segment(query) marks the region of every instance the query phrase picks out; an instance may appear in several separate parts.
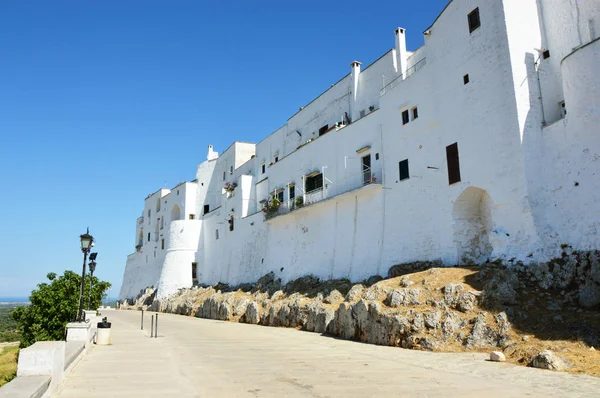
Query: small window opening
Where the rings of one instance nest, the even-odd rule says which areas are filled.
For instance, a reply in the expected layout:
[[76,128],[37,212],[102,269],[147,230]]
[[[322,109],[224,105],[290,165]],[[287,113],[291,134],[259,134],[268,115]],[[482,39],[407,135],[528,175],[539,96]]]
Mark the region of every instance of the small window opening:
[[561,118],[565,118],[567,114],[566,106],[565,101],[561,101],[560,103],[559,101],[559,105],[561,116]]
[[164,239],[161,239],[161,249],[164,250],[164,241],[165,243]]
[[544,50],[543,53],[543,58],[546,59],[550,57],[550,51],[548,50]]
[[295,185],[290,185],[289,187],[289,191],[288,195],[290,200],[293,200],[295,197]]
[[375,159],[378,160],[379,160],[379,153],[376,153],[375,155]]
[[189,214],[189,220],[194,220],[195,218],[195,214]]
[[403,125],[409,123],[409,112],[410,111],[406,110],[402,112],[402,121]]
[[204,204],[203,213],[204,214],[206,214],[210,212],[210,205],[206,204],[205,206]]
[[215,231],[216,240],[220,239],[219,238],[219,231],[218,229],[216,230]]
[[320,136],[326,133],[327,132],[329,127],[327,123],[326,125],[322,126],[319,130],[319,136]]
[[233,174],[233,166],[230,166],[230,173],[229,171],[230,175]]
[[469,79],[469,74],[467,74],[463,76],[463,79],[464,85],[468,84],[470,80]]
[[275,156],[274,160],[276,164],[278,162],[279,158],[278,156]]
[[261,168],[262,170],[262,174],[264,174],[266,170],[265,164],[263,163]]
[[148,231],[147,237],[148,243],[150,241],[151,237],[151,233],[149,232]]
[[460,169],[458,147],[457,143],[452,144],[446,147],[447,163],[449,184],[453,184],[461,181]]
[[468,18],[469,28],[470,32],[472,32],[478,28],[480,27],[480,20],[479,9],[477,8],[472,11],[472,12],[468,14]]
[[226,177],[226,171],[223,171],[223,181],[225,181]]
[[197,264],[196,262],[192,262],[192,269],[191,267],[192,273],[192,280],[194,284],[197,283]]
[[399,162],[399,179],[400,181],[411,178],[410,177],[409,172],[409,166],[408,159],[402,160],[404,161]]
[[419,108],[416,107],[412,108],[412,116],[413,120],[417,119],[418,117],[418,109]]
[[275,198],[281,203],[283,203],[284,197],[284,195],[283,190],[278,190],[280,191],[275,192],[273,196],[273,198]]
[[305,180],[305,192],[308,193],[318,190],[323,188],[323,173],[319,173],[315,175],[310,177],[306,177]]
[[179,190],[177,190],[177,196],[179,196]]
[[231,215],[228,221],[229,225],[229,229],[230,231],[234,231],[234,217],[232,216]]

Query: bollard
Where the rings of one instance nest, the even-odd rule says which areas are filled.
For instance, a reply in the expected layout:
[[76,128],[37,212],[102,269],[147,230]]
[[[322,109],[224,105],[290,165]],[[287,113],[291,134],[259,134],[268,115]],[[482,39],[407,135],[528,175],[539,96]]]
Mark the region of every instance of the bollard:
[[145,329],[144,328],[144,311],[142,308],[141,317],[141,330]]
[[156,324],[154,326],[154,338],[157,338],[158,336],[158,314],[156,314]]
[[154,315],[152,315],[151,322],[151,336],[149,337],[153,337],[154,331]]

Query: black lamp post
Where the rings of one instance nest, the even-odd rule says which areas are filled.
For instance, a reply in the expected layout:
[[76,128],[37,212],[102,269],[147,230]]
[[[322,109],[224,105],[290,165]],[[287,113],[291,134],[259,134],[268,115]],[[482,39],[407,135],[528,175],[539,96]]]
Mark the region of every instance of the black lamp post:
[[87,256],[94,244],[94,239],[89,233],[89,227],[84,235],[80,235],[81,249],[84,254],[83,265],[82,270],[80,290],[79,303],[77,317],[77,322],[84,322],[83,309],[83,305],[84,287],[86,268]]
[[96,262],[95,260],[97,256],[96,252],[92,253],[90,253],[90,260],[89,264],[90,274],[90,288],[88,296],[88,304],[87,309],[91,311],[91,297],[93,282],[93,276],[96,266]]

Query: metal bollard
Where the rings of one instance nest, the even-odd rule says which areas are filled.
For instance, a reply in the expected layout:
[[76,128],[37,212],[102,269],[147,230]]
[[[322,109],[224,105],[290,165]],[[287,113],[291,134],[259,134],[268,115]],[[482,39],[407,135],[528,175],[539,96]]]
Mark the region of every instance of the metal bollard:
[[154,331],[154,315],[152,315],[151,324],[151,336],[149,337],[153,337]]
[[156,314],[155,332],[155,336],[153,337],[157,338],[158,334],[158,314]]
[[144,328],[144,311],[142,308],[141,317],[141,330],[145,329]]

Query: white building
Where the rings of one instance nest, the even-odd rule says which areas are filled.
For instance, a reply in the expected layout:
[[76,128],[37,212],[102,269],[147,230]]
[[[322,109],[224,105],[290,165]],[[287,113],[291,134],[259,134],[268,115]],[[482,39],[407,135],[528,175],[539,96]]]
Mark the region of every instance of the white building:
[[[207,160],[198,166],[196,180],[148,195],[136,229],[137,251],[128,256],[120,298],[135,296],[142,289],[153,284],[163,297],[197,281],[209,284],[250,282],[271,271],[285,282],[303,275],[358,280],[376,274],[385,275],[391,265],[422,260],[439,260],[448,265],[485,262],[500,259],[508,263],[542,261],[555,257],[564,243],[582,250],[599,248],[600,217],[600,0],[453,0],[425,32],[425,44],[414,52],[406,49],[404,28],[395,30],[395,47],[366,68],[356,61],[350,64],[350,73],[288,119],[286,124],[257,144],[235,142],[219,156],[210,145]],[[231,192],[224,189],[227,183],[237,185]],[[272,204],[274,196],[282,203],[278,208]]]

